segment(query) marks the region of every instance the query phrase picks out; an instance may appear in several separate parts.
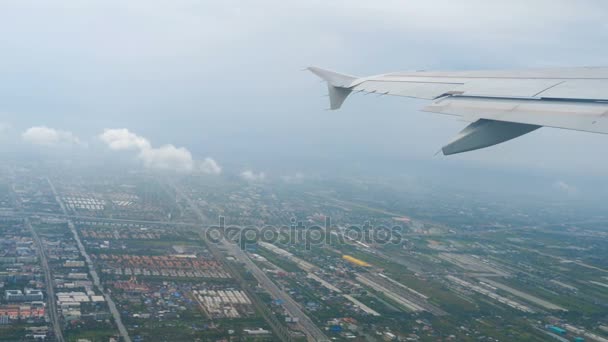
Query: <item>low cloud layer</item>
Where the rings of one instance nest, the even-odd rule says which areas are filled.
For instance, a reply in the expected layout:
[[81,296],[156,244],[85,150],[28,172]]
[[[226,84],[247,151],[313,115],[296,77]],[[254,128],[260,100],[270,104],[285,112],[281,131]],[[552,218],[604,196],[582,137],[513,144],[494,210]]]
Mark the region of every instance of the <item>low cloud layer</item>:
[[287,183],[299,183],[303,181],[305,177],[303,173],[299,172],[298,172],[293,175],[285,175],[281,177],[282,180]]
[[254,171],[250,170],[245,170],[240,174],[241,178],[245,180],[254,182],[263,181],[266,177],[265,173],[261,172],[260,172],[256,174]]
[[36,145],[50,146],[65,145],[81,145],[80,140],[72,133],[68,131],[64,131],[51,128],[44,126],[35,126],[29,128],[23,132],[21,136],[24,141]]
[[166,170],[173,170],[181,172],[191,172],[194,168],[194,162],[191,153],[187,149],[182,147],[178,148],[172,145],[164,145],[158,148],[147,148],[141,149],[138,157],[143,163],[145,167],[153,169]]
[[151,169],[176,171],[179,172],[201,172],[207,174],[221,174],[221,168],[217,162],[211,158],[206,158],[201,162],[195,161],[190,151],[183,147],[177,147],[171,144],[167,144],[160,147],[153,147],[149,140],[130,131],[127,129],[123,128],[121,129],[106,129],[99,135],[99,139],[107,145],[110,149],[118,151],[125,151],[129,150],[138,152],[137,159],[141,161],[144,167]]
[[103,142],[107,144],[110,149],[115,150],[141,150],[146,149],[151,147],[150,142],[146,139],[131,132],[127,129],[106,129],[99,137]]
[[[29,127],[42,122],[52,127],[68,124],[73,133],[97,132],[105,127],[138,127],[153,142],[163,142],[164,136],[181,134],[180,141],[192,150],[212,150],[229,162],[263,165],[270,156],[286,156],[322,171],[329,167],[321,155],[355,166],[362,159],[376,159],[380,169],[392,167],[395,160],[409,159],[436,162],[432,154],[465,125],[441,116],[417,113],[424,103],[401,98],[350,97],[341,111],[328,115],[324,112],[326,88],[310,73],[296,71],[313,64],[361,76],[404,70],[442,70],[501,69],[605,64],[608,2],[595,0],[482,1],[478,0],[344,1],[295,0],[229,1],[121,1],[93,0],[74,4],[74,0],[38,1],[11,0],[2,2],[0,13],[3,53],[0,69],[3,99],[0,110],[16,127]],[[603,176],[608,170],[608,163],[593,157],[604,152],[606,137],[562,130],[542,129],[521,138],[486,150],[451,157],[447,160],[481,163],[488,166],[508,164],[526,168],[563,170]],[[309,132],[307,139],[291,132]],[[241,80],[256,79],[255,86]],[[232,101],[238,93],[240,101]]]
[[199,170],[203,173],[208,174],[220,174],[222,170],[220,166],[214,159],[207,157],[201,162],[199,166]]
[[556,181],[553,185],[556,189],[563,193],[564,193],[569,196],[575,196],[579,194],[579,192],[578,188],[570,184],[560,180],[561,181]]

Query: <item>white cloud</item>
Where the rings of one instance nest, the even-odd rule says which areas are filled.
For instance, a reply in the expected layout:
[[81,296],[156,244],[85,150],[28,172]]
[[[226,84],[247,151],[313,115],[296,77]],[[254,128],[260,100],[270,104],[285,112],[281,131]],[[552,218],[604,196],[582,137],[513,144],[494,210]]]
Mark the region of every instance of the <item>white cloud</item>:
[[146,149],[151,147],[150,142],[146,139],[131,132],[127,129],[105,129],[103,133],[98,136],[103,142],[107,144],[110,149],[117,150],[139,150]]
[[[3,37],[3,84],[18,84],[5,90],[5,99],[18,99],[24,89],[53,88],[52,103],[45,92],[31,92],[31,101],[3,106],[18,109],[38,122],[49,120],[41,115],[54,107],[53,120],[81,125],[83,129],[124,126],[135,122],[151,131],[162,121],[165,131],[197,134],[196,127],[208,127],[205,140],[232,152],[237,143],[268,155],[290,148],[304,154],[315,153],[311,140],[323,144],[339,140],[327,153],[355,159],[358,154],[369,153],[389,158],[417,158],[429,160],[440,144],[461,129],[460,123],[441,116],[415,113],[424,103],[405,99],[374,100],[352,97],[341,112],[328,116],[321,111],[326,104],[316,97],[326,91],[309,73],[290,73],[312,64],[359,75],[418,69],[450,69],[504,68],[565,65],[605,64],[608,1],[586,0],[489,1],[475,0],[397,0],[375,1],[362,0],[226,1],[124,1],[112,0],[72,1],[6,0],[0,12],[0,31],[12,33]],[[482,151],[450,158],[492,165],[508,160],[509,165],[606,173],[608,162],[596,161],[606,137],[562,130],[544,129],[511,142]],[[304,141],[287,133],[295,127],[314,133],[314,138]],[[245,95],[247,107],[261,111],[254,116],[239,103],[230,102],[236,93]],[[358,138],[363,135],[383,135],[380,142]],[[281,107],[294,109],[289,119],[280,114]],[[338,127],[349,126],[343,131],[321,130],[317,127]],[[256,88],[241,80],[245,78],[256,79]],[[380,121],[372,112],[388,113]],[[576,160],[563,164],[564,154]],[[593,167],[573,168],[581,163]],[[350,113],[348,123],[341,116]],[[422,148],[402,148],[416,144]],[[10,72],[16,67],[24,73]]]
[[194,162],[191,153],[187,149],[182,147],[178,148],[171,144],[162,146],[159,148],[150,148],[150,147],[141,149],[138,157],[143,163],[145,167],[153,169],[166,170],[174,170],[180,172],[189,172],[193,170]]
[[199,170],[203,173],[208,174],[220,174],[222,170],[220,166],[214,159],[207,157],[201,162],[199,166]]
[[44,126],[35,126],[29,128],[22,133],[22,139],[27,142],[32,144],[49,146],[62,145],[80,145],[81,143],[79,139],[72,133],[68,131],[64,131],[51,128]]
[[266,178],[265,173],[261,172],[257,173],[257,174],[251,170],[244,170],[240,175],[242,179],[244,179],[248,181],[254,181],[252,182],[262,181]]
[[202,162],[197,163],[189,150],[183,147],[177,147],[171,144],[167,144],[157,148],[153,147],[149,140],[132,132],[125,128],[120,129],[105,129],[99,136],[100,140],[106,144],[111,150],[133,150],[138,151],[137,159],[141,161],[146,168],[161,170],[170,170],[180,172],[188,172],[199,171],[208,174],[221,174],[221,168],[219,164],[211,158],[205,158]]
[[561,180],[560,180],[558,181],[557,181],[553,184],[554,188],[555,188],[569,196],[575,196],[579,194],[579,192],[578,188]]

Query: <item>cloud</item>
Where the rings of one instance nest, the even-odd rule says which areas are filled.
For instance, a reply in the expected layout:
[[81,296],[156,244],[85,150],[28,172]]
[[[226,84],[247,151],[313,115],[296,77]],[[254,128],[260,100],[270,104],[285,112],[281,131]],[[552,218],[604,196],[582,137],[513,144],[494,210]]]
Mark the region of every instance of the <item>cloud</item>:
[[189,172],[198,171],[208,174],[221,174],[221,168],[217,162],[211,158],[205,158],[202,162],[197,163],[189,150],[183,147],[177,147],[171,144],[167,144],[157,148],[152,146],[149,140],[132,132],[125,128],[120,129],[105,129],[98,137],[103,142],[112,150],[119,151],[131,150],[138,151],[137,159],[141,161],[145,168],[161,170],[170,170],[178,172]]
[[579,192],[578,188],[561,180],[557,181],[553,184],[553,187],[569,196],[575,196],[579,194]]
[[[261,166],[269,156],[293,155],[322,170],[328,168],[319,154],[319,146],[327,146],[322,153],[343,163],[357,163],[360,158],[375,157],[385,168],[404,158],[436,162],[431,158],[436,149],[465,125],[445,117],[417,112],[427,103],[401,98],[350,97],[342,111],[325,115],[326,99],[320,97],[326,90],[312,74],[296,71],[312,64],[362,76],[393,71],[422,69],[437,70],[549,66],[604,65],[607,51],[608,25],[606,18],[608,2],[593,0],[484,1],[480,0],[401,0],[371,1],[364,0],[226,1],[121,1],[113,0],[71,1],[3,0],[0,13],[0,32],[12,32],[3,36],[3,61],[0,66],[3,88],[3,108],[20,111],[17,116],[4,116],[17,127],[43,122],[55,128],[68,121],[73,132],[98,131],[105,127],[138,127],[154,144],[173,142],[162,138],[179,131],[191,152],[202,143],[217,155]],[[443,159],[445,165],[453,160],[490,166],[506,164],[537,169],[571,170],[582,173],[606,174],[608,163],[592,156],[601,154],[607,136],[544,128],[516,140],[486,150]],[[292,131],[310,132],[310,138],[303,139]],[[381,119],[373,115],[376,111],[386,113]],[[256,79],[255,87],[242,79]],[[564,154],[573,159],[564,164]],[[31,101],[21,100],[26,92]],[[381,135],[382,139],[361,139]],[[289,117],[281,111],[290,108]],[[237,93],[242,101],[233,101]],[[338,132],[333,127],[347,127]]]
[[266,178],[265,173],[261,172],[257,174],[251,170],[244,170],[240,175],[242,179],[249,181],[257,182],[258,181],[262,181]]
[[127,129],[105,129],[103,133],[98,136],[103,142],[107,144],[110,149],[117,150],[139,150],[146,149],[151,147],[150,142],[146,139],[131,132]]
[[9,124],[4,122],[0,122],[0,134],[6,133],[12,126]]
[[68,131],[64,131],[51,128],[44,126],[35,126],[29,128],[22,133],[22,139],[31,144],[48,146],[65,145],[80,145],[81,143],[79,139],[72,133]]
[[174,170],[180,172],[189,172],[193,170],[194,162],[191,153],[187,149],[182,147],[178,148],[170,144],[162,146],[159,148],[151,148],[149,147],[141,149],[138,157],[143,163],[145,167],[153,169],[166,170]]
[[282,180],[287,183],[301,183],[304,179],[305,177],[303,173],[299,172],[298,172],[293,175],[286,175],[281,177]]
[[220,166],[214,159],[207,157],[199,164],[199,170],[203,173],[208,174],[212,174],[216,175],[221,173],[222,169]]

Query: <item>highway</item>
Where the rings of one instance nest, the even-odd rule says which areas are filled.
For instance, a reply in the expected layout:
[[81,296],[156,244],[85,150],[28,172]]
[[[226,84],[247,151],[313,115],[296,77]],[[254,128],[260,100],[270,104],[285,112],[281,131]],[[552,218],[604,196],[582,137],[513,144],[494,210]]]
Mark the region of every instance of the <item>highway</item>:
[[[68,225],[73,235],[82,256],[84,257],[94,284],[104,297],[112,314],[121,336],[125,342],[132,342],[126,328],[122,322],[121,317],[114,302],[109,294],[105,292],[93,263],[84,246],[81,241],[73,223],[69,218],[68,221]],[[58,204],[59,204],[64,215],[69,216],[63,202],[59,196],[53,184],[49,178],[45,178],[52,190]]]
[[309,341],[330,341],[327,337],[301,309],[298,303],[292,299],[289,295],[278,287],[246,254],[237,244],[229,242],[222,238],[223,247],[230,251],[228,252],[240,261],[244,263],[246,268],[251,271],[254,276],[261,286],[265,288],[270,293],[273,298],[282,300],[284,307],[290,315],[290,316],[299,318],[299,324],[303,329],[308,338]]
[[65,341],[59,319],[54,288],[53,281],[45,250],[41,240],[36,232],[33,228],[28,218],[24,218],[24,222],[26,226],[30,231],[38,249],[38,252],[45,277],[48,307],[46,311],[49,315],[57,341],[61,342]]
[[[277,286],[246,254],[238,245],[222,238],[219,243],[221,246],[237,259],[244,264],[247,269],[250,270],[260,285],[268,291],[273,298],[282,300],[284,307],[290,316],[299,318],[299,325],[310,342],[325,341],[329,341],[329,339],[301,309],[297,303],[286,293]],[[174,187],[179,196],[186,200],[190,207],[203,222],[205,222],[205,217],[196,204],[178,188],[175,185]]]
[[167,225],[177,227],[177,226],[186,227],[197,227],[199,226],[193,223],[171,221],[160,221],[138,220],[132,219],[110,218],[90,216],[61,214],[45,212],[31,211],[26,211],[14,212],[10,211],[10,213],[19,216],[26,216],[30,217],[35,216],[42,216],[55,218],[70,219],[96,222],[119,223],[124,223],[162,225]]

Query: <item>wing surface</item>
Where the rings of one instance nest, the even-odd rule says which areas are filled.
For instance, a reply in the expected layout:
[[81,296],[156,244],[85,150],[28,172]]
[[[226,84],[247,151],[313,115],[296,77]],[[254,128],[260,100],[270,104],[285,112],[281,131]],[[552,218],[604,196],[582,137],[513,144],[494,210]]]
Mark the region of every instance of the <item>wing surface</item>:
[[[608,134],[608,67],[596,67],[541,69],[501,71],[429,72],[424,71],[393,73],[360,78],[314,67],[308,69],[328,82],[331,109],[338,109],[352,92],[362,92],[425,99],[434,101],[423,111],[459,116],[465,120],[476,124],[465,128],[451,144],[452,148],[444,149],[444,154],[459,153],[489,146],[520,136],[542,126]],[[466,148],[457,148],[459,139],[467,139]],[[471,136],[475,137],[476,144],[471,144]]]

